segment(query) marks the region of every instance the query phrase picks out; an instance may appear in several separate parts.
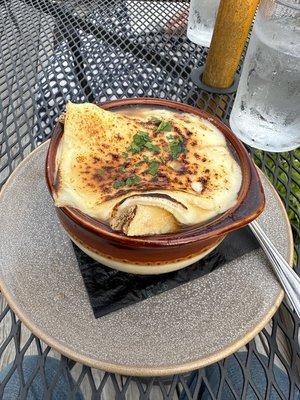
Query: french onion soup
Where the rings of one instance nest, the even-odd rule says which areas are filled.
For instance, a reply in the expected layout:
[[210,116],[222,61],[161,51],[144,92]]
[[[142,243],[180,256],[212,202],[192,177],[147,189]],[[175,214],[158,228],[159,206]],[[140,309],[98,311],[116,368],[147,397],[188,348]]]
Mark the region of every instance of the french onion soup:
[[113,230],[132,236],[156,235],[176,232],[184,227],[204,222],[224,212],[235,205],[241,185],[242,177],[241,169],[228,146],[224,136],[216,127],[207,120],[195,115],[175,112],[162,109],[137,108],[124,112],[110,112],[92,104],[78,104],[68,103],[64,120],[64,131],[56,156],[55,205],[59,207],[71,206],[92,217],[110,225]]

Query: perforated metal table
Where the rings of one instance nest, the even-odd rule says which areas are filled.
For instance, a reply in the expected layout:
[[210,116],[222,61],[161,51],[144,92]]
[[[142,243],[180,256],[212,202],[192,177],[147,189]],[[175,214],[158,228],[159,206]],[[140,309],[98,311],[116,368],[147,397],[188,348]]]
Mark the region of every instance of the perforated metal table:
[[[0,81],[0,185],[4,184],[11,173],[21,160],[48,137],[59,114],[63,111],[66,100],[102,102],[118,98],[146,96],[172,99],[200,107],[216,115],[227,123],[235,95],[211,94],[197,88],[190,79],[191,70],[204,64],[207,50],[192,43],[186,37],[186,19],[189,3],[184,1],[94,0],[0,0],[1,58]],[[236,353],[233,357],[237,367],[241,369],[244,379],[243,388],[238,392],[228,374],[228,359],[218,363],[220,379],[217,392],[213,392],[203,370],[180,376],[146,379],[118,376],[104,372],[97,375],[89,367],[81,366],[63,357],[53,381],[47,384],[43,367],[52,350],[33,335],[22,341],[24,326],[8,306],[4,307],[0,319],[0,326],[10,321],[12,329],[5,331],[0,348],[0,354],[3,365],[8,353],[13,355],[13,365],[0,386],[1,399],[6,385],[16,368],[20,375],[21,389],[19,399],[25,399],[30,385],[37,375],[41,376],[44,387],[43,399],[51,399],[53,391],[61,375],[67,373],[75,378],[75,382],[69,379],[70,391],[74,393],[85,385],[85,398],[150,399],[197,399],[207,386],[207,397],[221,399],[225,389],[233,399],[268,398],[295,399],[299,396],[300,382],[299,320],[285,301],[268,327],[262,331],[257,339],[250,342],[244,350],[245,358]],[[288,211],[295,239],[295,267],[300,273],[299,254],[300,248],[299,207],[300,185],[300,151],[278,154],[273,154],[249,149],[259,167],[266,173],[277,189]],[[37,353],[38,361],[36,369],[28,381],[24,381],[22,366],[25,356],[31,352]],[[261,393],[257,388],[251,367],[253,359],[259,360],[267,385],[265,393]],[[278,365],[289,376],[289,387],[283,390],[274,373],[274,365]]]

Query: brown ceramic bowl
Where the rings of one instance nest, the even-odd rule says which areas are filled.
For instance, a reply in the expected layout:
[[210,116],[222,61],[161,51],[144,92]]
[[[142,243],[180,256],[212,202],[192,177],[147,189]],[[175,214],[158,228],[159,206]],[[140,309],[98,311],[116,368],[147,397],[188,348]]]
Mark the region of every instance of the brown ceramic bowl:
[[[105,224],[84,214],[78,210],[71,207],[57,208],[57,214],[63,226],[70,237],[84,252],[103,264],[123,271],[140,274],[157,274],[173,271],[184,267],[200,259],[214,249],[224,238],[228,233],[247,224],[257,217],[263,210],[265,202],[263,190],[257,171],[245,148],[228,127],[217,118],[201,110],[188,105],[168,100],[149,98],[138,98],[136,99],[122,99],[101,104],[101,107],[107,110],[119,110],[123,108],[145,106],[153,108],[163,107],[170,110],[194,114],[206,119],[217,127],[225,136],[242,169],[242,184],[236,205],[222,214],[205,224],[193,226],[177,233],[144,237],[128,237],[112,230]],[[56,153],[63,133],[63,125],[59,122],[53,130],[46,161],[46,178],[50,193],[54,194],[55,164]]]

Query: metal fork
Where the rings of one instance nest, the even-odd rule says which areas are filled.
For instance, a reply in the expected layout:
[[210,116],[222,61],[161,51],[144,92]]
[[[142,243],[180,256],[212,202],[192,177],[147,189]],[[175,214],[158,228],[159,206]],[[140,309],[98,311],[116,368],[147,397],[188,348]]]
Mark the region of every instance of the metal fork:
[[250,228],[256,237],[261,246],[272,265],[273,269],[277,276],[283,288],[295,311],[300,319],[300,278],[289,265],[286,261],[278,251],[274,245],[260,226],[256,221],[252,221],[249,225]]

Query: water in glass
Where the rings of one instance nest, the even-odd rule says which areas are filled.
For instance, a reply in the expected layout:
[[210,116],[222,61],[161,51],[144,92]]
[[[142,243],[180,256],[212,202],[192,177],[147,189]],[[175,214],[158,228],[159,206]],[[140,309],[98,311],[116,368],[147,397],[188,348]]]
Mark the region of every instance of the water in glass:
[[[273,3],[273,7],[264,9],[262,5],[258,12],[248,48],[238,90],[230,120],[231,128],[242,141],[253,147],[269,151],[286,151],[297,148],[300,144],[300,6],[298,11],[293,9],[281,13],[281,4],[274,5],[274,1],[266,0],[262,3]],[[271,13],[273,18],[267,18]]]
[[219,6],[220,0],[191,0],[190,7],[188,22],[187,35],[190,40],[195,43],[204,46],[209,47],[211,42],[217,11]]

